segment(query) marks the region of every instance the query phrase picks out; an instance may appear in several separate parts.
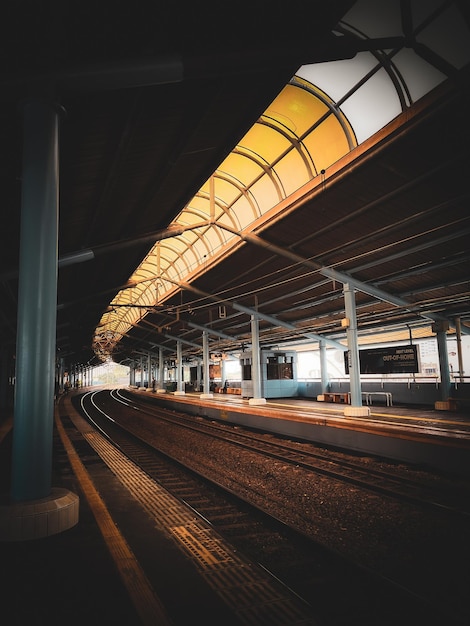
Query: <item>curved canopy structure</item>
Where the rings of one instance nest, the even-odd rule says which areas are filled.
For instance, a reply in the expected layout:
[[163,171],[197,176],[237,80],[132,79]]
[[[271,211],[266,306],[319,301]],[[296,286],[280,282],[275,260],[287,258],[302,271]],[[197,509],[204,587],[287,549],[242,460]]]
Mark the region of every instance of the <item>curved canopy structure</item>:
[[[462,45],[468,35],[455,6],[435,8],[431,2],[413,4],[413,14],[402,16],[398,2],[384,3],[379,17],[368,2],[358,2],[337,26],[337,36],[354,37],[368,48],[349,59],[303,66],[178,215],[129,279],[130,285],[119,292],[102,318],[95,335],[95,349],[102,358],[107,358],[118,341],[150,311],[161,307],[180,290],[182,284],[188,284],[243,245],[248,234],[260,232],[289,211],[288,198],[318,177],[323,180],[328,169],[354,148],[365,141],[468,62],[470,55],[469,46]],[[401,40],[396,34],[411,27],[411,23],[421,25],[408,33]],[[369,43],[375,39],[385,46],[377,49]],[[452,40],[441,37],[450,30],[454,34]]]
[[127,332],[142,316],[143,310],[162,304],[178,289],[181,282],[188,282],[242,244],[238,234],[260,230],[266,222],[276,218],[282,201],[317,176],[356,145],[354,133],[345,116],[325,94],[304,79],[294,77],[268,109],[217,169],[211,177],[170,225],[169,232],[174,229],[178,234],[158,242],[143,261],[130,279],[132,286],[121,291],[110,304],[111,310],[103,316],[97,338],[99,351],[103,351],[103,335],[111,339],[111,343]]
[[94,5],[92,17],[86,2],[51,14],[38,7],[25,11],[22,3],[10,3],[6,30],[0,42],[0,104],[2,200],[0,307],[0,347],[14,372],[18,330],[22,196],[24,102],[48,102],[52,111],[60,109],[58,249],[56,355],[67,367],[93,365],[110,355],[122,363],[163,348],[172,360],[177,339],[183,344],[184,358],[200,358],[203,331],[211,333],[211,349],[235,353],[251,342],[250,319],[257,312],[262,346],[345,341],[343,284],[355,287],[360,340],[374,333],[408,332],[432,334],[432,319],[460,320],[463,333],[470,329],[468,237],[470,233],[468,202],[470,75],[470,11],[463,0],[311,0],[295,7],[295,22],[280,3],[240,5],[228,15],[202,2],[193,12],[173,3],[147,2],[143,8]]

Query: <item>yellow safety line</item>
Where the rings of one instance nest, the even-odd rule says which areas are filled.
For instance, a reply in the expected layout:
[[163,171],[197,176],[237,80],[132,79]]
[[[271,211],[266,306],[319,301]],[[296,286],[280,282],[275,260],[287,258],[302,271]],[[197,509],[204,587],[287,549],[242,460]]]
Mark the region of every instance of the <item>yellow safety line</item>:
[[[391,414],[387,413],[385,414],[377,412],[371,412],[371,416],[373,415],[386,418],[395,419],[399,419],[411,421],[423,421],[428,422],[430,421],[447,425],[461,426],[466,424],[465,422],[448,420],[446,419],[418,417],[419,416],[406,416],[398,414]],[[312,407],[283,403],[267,402],[266,405],[275,406],[282,408],[292,408],[298,411],[302,411],[314,413],[323,412],[333,413],[342,411],[338,408],[318,407]],[[350,405],[342,405],[346,407]]]
[[165,610],[125,539],[120,533],[80,459],[69,438],[56,411],[55,422],[61,439],[74,472],[96,520],[99,528],[133,604],[144,625],[151,626],[168,626],[172,623],[167,616]]

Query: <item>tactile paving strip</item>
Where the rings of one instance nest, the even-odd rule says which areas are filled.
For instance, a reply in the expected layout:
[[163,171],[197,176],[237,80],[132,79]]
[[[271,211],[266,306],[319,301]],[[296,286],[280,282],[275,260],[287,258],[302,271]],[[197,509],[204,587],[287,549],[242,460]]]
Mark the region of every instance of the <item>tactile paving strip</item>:
[[221,539],[214,530],[191,510],[167,492],[97,432],[91,429],[85,420],[79,417],[72,417],[74,424],[116,476],[152,517],[160,530],[170,536],[176,543],[197,566],[206,581],[239,618],[241,622],[248,625],[291,626],[316,623],[302,602],[261,568],[240,557],[231,546]]

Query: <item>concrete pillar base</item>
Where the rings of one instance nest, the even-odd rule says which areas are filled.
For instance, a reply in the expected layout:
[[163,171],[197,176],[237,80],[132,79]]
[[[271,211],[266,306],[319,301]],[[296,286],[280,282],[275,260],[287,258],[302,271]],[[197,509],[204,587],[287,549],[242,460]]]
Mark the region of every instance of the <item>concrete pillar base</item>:
[[212,399],[214,397],[213,394],[214,393],[203,393],[199,396],[201,400],[202,399]]
[[57,534],[69,529],[78,523],[79,517],[79,496],[65,489],[59,488],[53,488],[49,497],[29,501],[0,504],[0,541],[22,541],[42,538]]
[[180,391],[176,390],[175,392],[174,390],[174,395],[177,396],[181,396],[185,395],[185,391]]
[[166,389],[162,388],[159,388],[155,391],[160,394],[162,393],[166,393]]
[[347,406],[344,410],[344,415],[347,417],[366,417],[370,416],[370,408],[366,406],[356,407],[351,406]]
[[266,404],[266,399],[264,398],[250,398],[248,402],[249,405],[261,405]]

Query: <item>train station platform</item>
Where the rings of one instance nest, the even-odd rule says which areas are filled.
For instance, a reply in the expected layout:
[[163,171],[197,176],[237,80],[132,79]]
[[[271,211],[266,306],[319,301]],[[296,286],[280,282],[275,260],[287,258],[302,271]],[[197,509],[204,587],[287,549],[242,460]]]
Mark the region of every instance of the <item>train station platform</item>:
[[[118,567],[113,560],[108,545],[109,541],[119,544],[119,533],[113,533],[113,524],[106,520],[106,511],[100,513],[99,497],[85,480],[82,484],[72,467],[62,440],[56,427],[54,434],[52,474],[52,487],[67,489],[79,496],[79,522],[69,530],[41,538],[22,541],[0,541],[1,561],[0,591],[2,600],[0,622],[6,626],[58,626],[64,624],[75,626],[106,624],[136,626],[150,622],[140,616],[122,576],[122,571],[132,572],[134,568],[132,559]],[[0,506],[9,506],[10,474],[12,435],[12,418],[0,423]],[[111,476],[105,473],[102,480],[103,489],[111,495],[114,491],[116,504],[130,513],[134,510],[124,489],[116,490]],[[128,521],[134,525],[136,538],[146,531],[141,527],[138,514]],[[154,611],[152,623],[159,625],[167,622]],[[110,525],[107,531],[100,527],[97,516],[101,516],[102,523]]]
[[[77,472],[70,462],[66,441],[55,431],[52,485],[76,492],[80,498],[80,518],[78,524],[67,531],[39,539],[0,542],[1,558],[1,622],[7,626],[59,626],[65,623],[69,626],[98,625],[129,626],[165,626],[173,624],[154,589],[164,590],[166,603],[178,617],[178,624],[195,624],[187,610],[200,617],[209,605],[213,616],[208,618],[207,624],[236,624],[220,600],[205,587],[188,561],[169,548],[167,543],[132,497],[100,461],[98,456],[84,450],[84,441],[74,440],[74,445],[83,457],[84,468]],[[11,431],[3,426],[4,434],[0,449],[2,505],[5,505],[9,484],[9,467],[11,447]],[[132,547],[124,537],[132,537]],[[141,562],[147,565],[145,574]],[[180,601],[184,592],[185,602]]]
[[[235,614],[198,574],[197,569],[161,535],[152,519],[136,506],[134,499],[88,444],[83,434],[69,422],[73,411],[70,396],[60,400],[56,408],[54,435],[52,485],[78,493],[80,500],[80,516],[78,524],[65,532],[43,538],[26,541],[0,541],[1,561],[2,623],[8,626],[104,625],[124,626],[183,624],[187,626],[201,623],[231,626],[240,623]],[[201,400],[197,393],[180,396],[135,390],[139,394],[182,410],[189,410],[222,420],[234,419],[254,427],[260,427],[268,420],[274,433],[287,428],[293,437],[306,427],[324,438],[342,438],[354,449],[360,442],[397,441],[411,453],[411,445],[432,446],[443,458],[470,457],[470,418],[469,414],[402,407],[372,406],[369,418],[345,418],[340,407],[332,403],[320,403],[307,399],[293,398],[268,400],[262,407],[249,406],[248,401],[234,395],[216,394],[213,398]],[[12,422],[11,418],[0,423],[0,493],[3,505],[7,501],[10,477]],[[299,618],[290,623],[310,623]],[[171,607],[171,617],[166,613]]]
[[[277,623],[295,626],[315,623],[308,617],[307,608],[301,600],[257,565],[248,561],[220,538],[208,523],[197,517],[191,508],[163,493],[158,496],[157,507],[168,528],[162,528],[133,490],[124,488],[127,480],[144,495],[155,492],[155,484],[149,489],[145,482],[149,477],[135,472],[131,462],[122,457],[111,469],[105,456],[90,443],[91,426],[77,414],[69,395],[58,402],[55,418],[52,485],[75,492],[80,497],[80,514],[78,523],[66,531],[45,537],[19,541],[0,541],[2,578],[0,584],[2,594],[1,619],[6,626],[79,626],[86,625],[141,626],[190,626],[204,623],[209,626]],[[1,506],[8,506],[12,435],[11,419],[0,424]],[[180,534],[187,544],[185,552],[168,535]],[[91,439],[102,440],[100,445],[116,450],[97,432]]]

